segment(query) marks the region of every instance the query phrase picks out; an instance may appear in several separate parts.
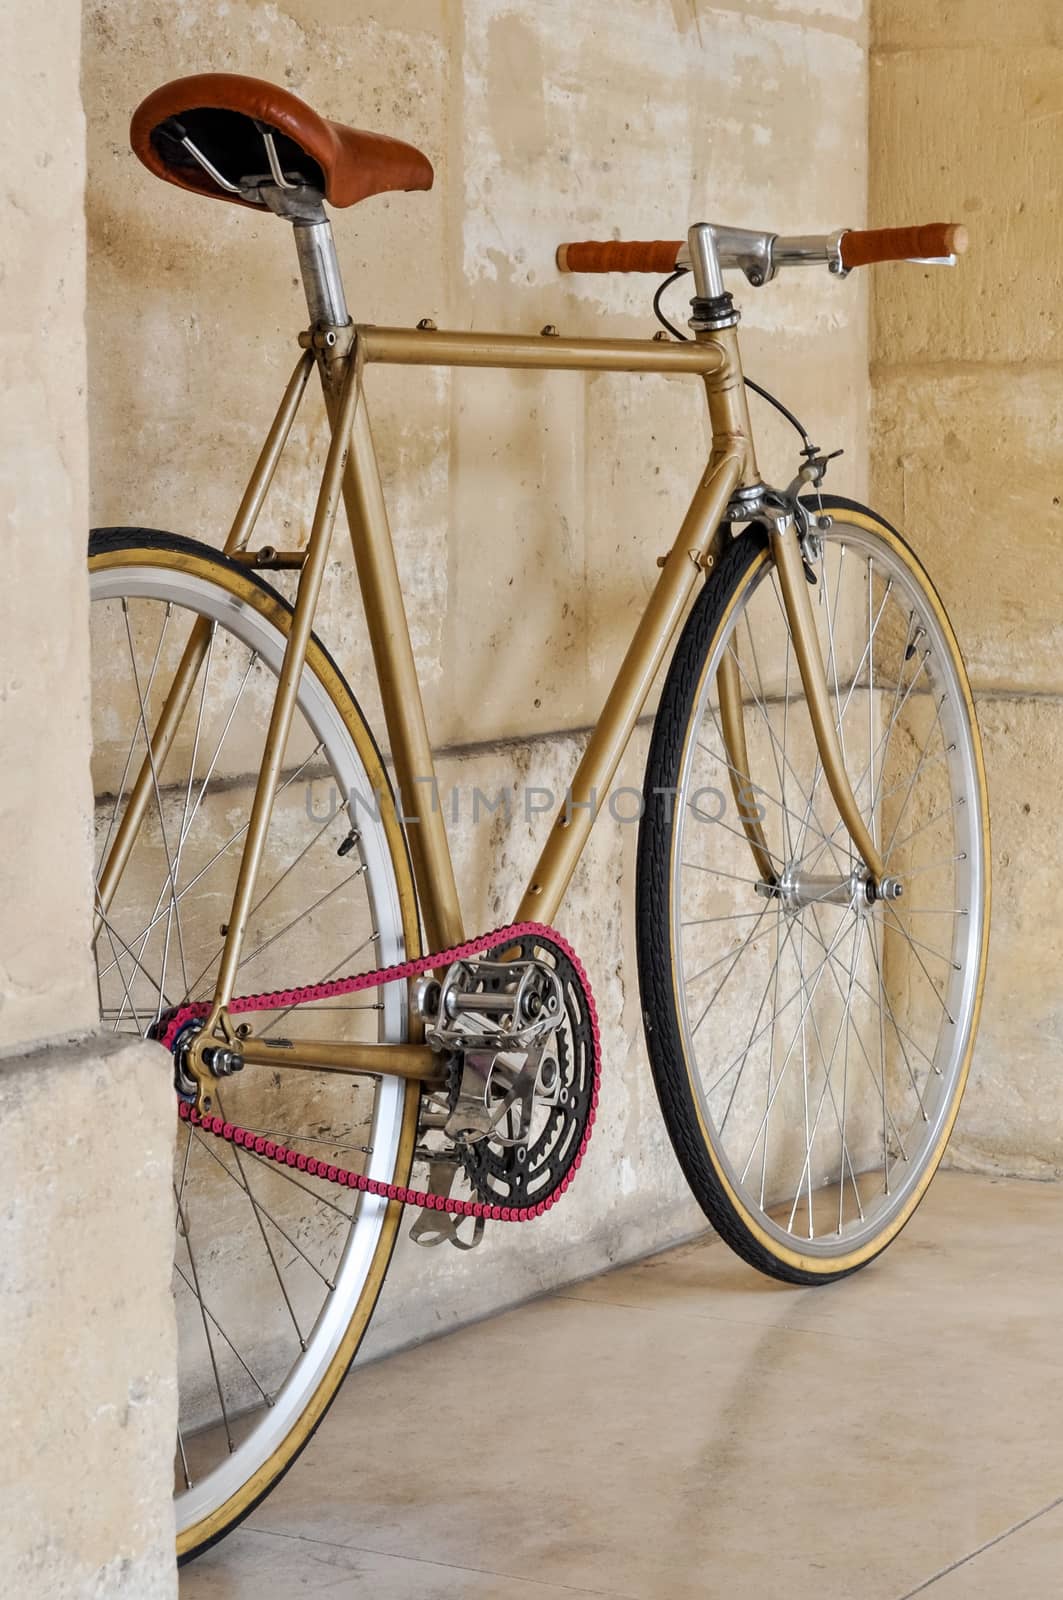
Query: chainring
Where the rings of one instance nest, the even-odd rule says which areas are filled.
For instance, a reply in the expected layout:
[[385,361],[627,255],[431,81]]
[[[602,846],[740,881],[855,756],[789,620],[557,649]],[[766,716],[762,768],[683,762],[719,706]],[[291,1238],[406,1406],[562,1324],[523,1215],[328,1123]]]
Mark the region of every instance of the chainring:
[[[554,1192],[567,1173],[593,1119],[595,1083],[595,1043],[593,1021],[587,1010],[585,991],[576,968],[561,948],[537,933],[509,940],[491,950],[485,959],[497,961],[504,952],[519,952],[519,959],[546,961],[559,977],[564,997],[564,1016],[554,1035],[563,1101],[553,1106],[538,1102],[532,1112],[532,1127],[527,1143],[508,1146],[489,1136],[476,1142],[459,1144],[456,1152],[472,1190],[486,1203],[511,1207],[530,1207]],[[449,1102],[454,1109],[461,1078],[461,1062],[456,1057],[448,1071]]]

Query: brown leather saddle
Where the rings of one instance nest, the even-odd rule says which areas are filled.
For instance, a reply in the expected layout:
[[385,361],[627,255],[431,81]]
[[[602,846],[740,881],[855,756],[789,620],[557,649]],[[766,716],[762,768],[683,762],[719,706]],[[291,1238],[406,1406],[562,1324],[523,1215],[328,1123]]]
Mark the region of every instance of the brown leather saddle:
[[401,141],[324,119],[292,92],[253,77],[226,73],[205,73],[177,79],[159,88],[144,100],[133,115],[130,132],[133,151],[152,173],[187,190],[266,210],[257,185],[315,189],[336,207],[345,207],[378,193],[430,189],[434,175],[431,163],[419,150]]

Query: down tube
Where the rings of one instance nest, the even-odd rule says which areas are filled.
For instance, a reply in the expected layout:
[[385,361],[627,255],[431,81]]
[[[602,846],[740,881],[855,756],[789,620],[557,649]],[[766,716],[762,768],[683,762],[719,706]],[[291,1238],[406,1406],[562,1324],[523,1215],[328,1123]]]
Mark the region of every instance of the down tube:
[[711,463],[696,491],[648,605],[640,621],[572,783],[568,800],[560,809],[514,919],[553,922],[591,829],[597,804],[603,801],[657,672],[672,639],[724,513],[743,472],[745,455],[733,453]]

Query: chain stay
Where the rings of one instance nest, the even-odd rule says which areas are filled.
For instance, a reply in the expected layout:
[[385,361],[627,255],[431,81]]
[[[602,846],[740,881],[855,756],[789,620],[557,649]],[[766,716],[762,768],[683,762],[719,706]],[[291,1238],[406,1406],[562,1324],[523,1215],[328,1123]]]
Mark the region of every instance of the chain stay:
[[[183,1101],[179,1103],[179,1117],[193,1126],[273,1162],[296,1169],[318,1179],[392,1201],[451,1214],[507,1222],[532,1220],[550,1210],[568,1189],[581,1163],[591,1136],[599,1100],[600,1076],[600,1030],[595,1002],[584,967],[568,942],[547,925],[531,922],[506,926],[454,948],[363,974],[273,993],[233,998],[228,1008],[231,1014],[289,1008],[336,995],[349,994],[393,982],[404,981],[453,962],[483,954],[509,941],[532,936],[561,951],[573,966],[584,995],[593,1038],[593,1089],[586,1129],[569,1168],[551,1194],[533,1206],[516,1208],[464,1200],[380,1182],[303,1154],[214,1115],[202,1115]],[[160,1042],[169,1049],[186,1023],[208,1016],[210,1003],[194,1003],[177,1009],[168,1020]]]

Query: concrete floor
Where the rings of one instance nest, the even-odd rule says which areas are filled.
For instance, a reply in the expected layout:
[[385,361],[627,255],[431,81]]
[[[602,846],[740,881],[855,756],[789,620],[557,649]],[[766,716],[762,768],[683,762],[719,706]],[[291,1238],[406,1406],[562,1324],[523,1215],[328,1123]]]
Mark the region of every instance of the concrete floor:
[[266,1594],[397,1600],[553,1600],[579,1595],[677,1600],[901,1600],[927,1592],[933,1600],[1052,1600],[1063,1589],[1063,1187],[942,1174],[908,1230],[875,1266],[834,1287],[803,1291],[768,1283],[710,1238],[595,1279],[362,1370],[348,1382],[318,1436],[282,1485],[242,1528],[182,1575],[181,1600],[258,1600]]

